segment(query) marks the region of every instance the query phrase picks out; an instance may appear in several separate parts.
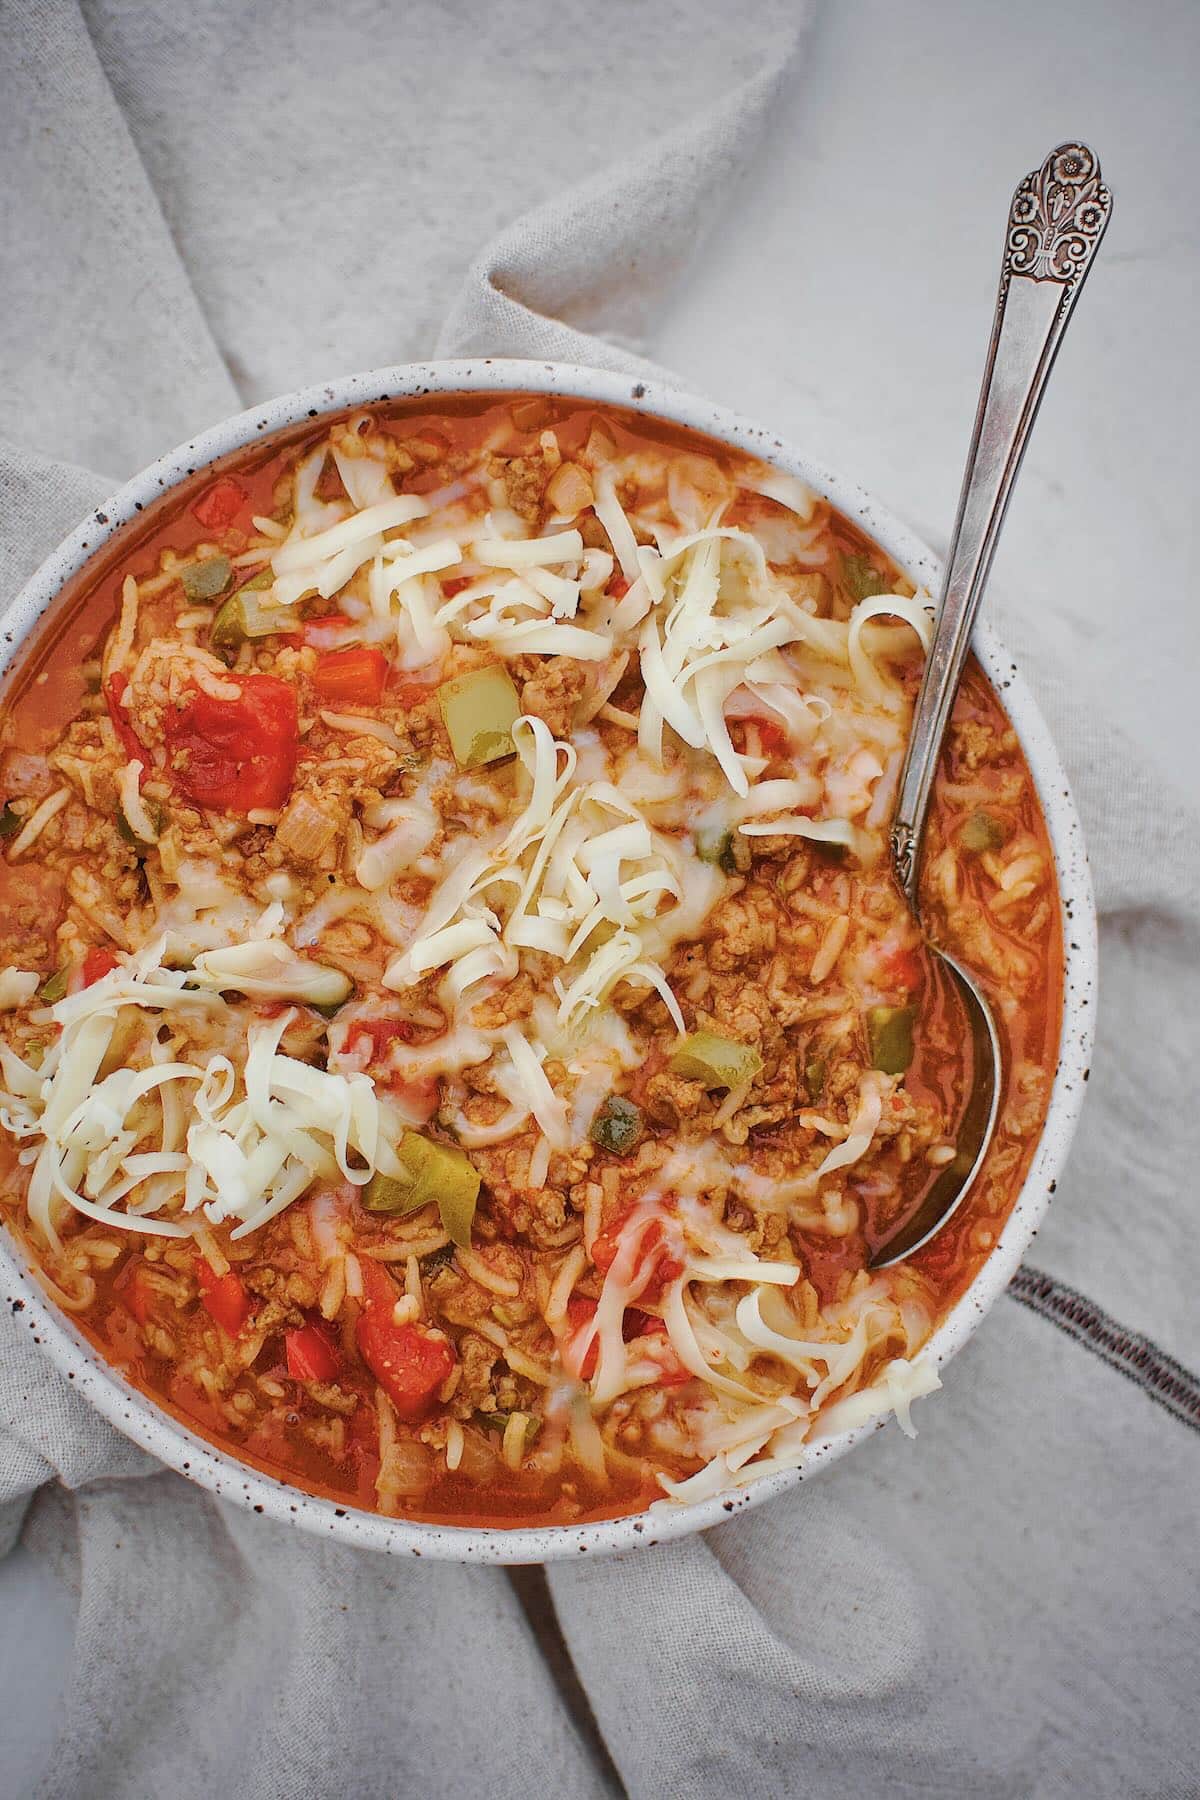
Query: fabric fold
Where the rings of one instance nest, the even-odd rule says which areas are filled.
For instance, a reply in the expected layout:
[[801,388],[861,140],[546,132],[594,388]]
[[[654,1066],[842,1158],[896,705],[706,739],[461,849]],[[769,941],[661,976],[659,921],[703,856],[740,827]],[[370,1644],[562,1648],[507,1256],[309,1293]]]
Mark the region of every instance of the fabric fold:
[[[502,1571],[441,1567],[360,1554],[350,1548],[307,1538],[221,1503],[173,1475],[159,1474],[148,1482],[103,1482],[74,1497],[73,1508],[82,1551],[74,1662],[58,1744],[37,1791],[56,1800],[91,1800],[98,1795],[170,1795],[177,1800],[229,1792],[255,1800],[291,1800],[298,1794],[420,1793],[446,1800],[478,1785],[499,1800],[526,1800],[535,1760],[554,1770],[562,1793],[588,1800],[606,1791],[557,1696],[518,1601]],[[61,1501],[45,1528],[65,1524]]]
[[649,324],[704,247],[737,178],[754,155],[807,20],[809,7],[797,6],[793,24],[764,65],[697,120],[690,120],[656,143],[654,156],[630,155],[520,219],[500,235],[474,263],[437,339],[438,356],[509,355],[659,373],[644,357]]
[[0,430],[38,452],[127,475],[188,435],[238,409],[238,398],[186,276],[122,114],[116,105],[79,10],[74,4],[4,0],[0,18],[6,50],[4,102],[0,109],[0,227],[5,263],[5,379],[0,397]]
[[1189,1744],[1165,1727],[1190,1680],[1191,1598],[1168,1573],[1187,1565],[1194,1524],[1191,1496],[1200,1467],[1200,1433],[1167,1420],[1137,1389],[1043,1320],[1005,1299],[949,1373],[945,1392],[921,1411],[916,1445],[890,1430],[800,1490],[698,1538],[587,1567],[551,1566],[548,1576],[564,1635],[629,1794],[639,1796],[887,1795],[916,1800],[1094,1793],[1146,1796],[1189,1791]]

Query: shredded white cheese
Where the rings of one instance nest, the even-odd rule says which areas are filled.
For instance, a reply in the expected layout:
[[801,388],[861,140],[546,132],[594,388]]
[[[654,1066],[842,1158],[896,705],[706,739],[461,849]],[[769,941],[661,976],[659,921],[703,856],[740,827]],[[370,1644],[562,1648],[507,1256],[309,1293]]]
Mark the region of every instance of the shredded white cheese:
[[28,1003],[34,996],[40,984],[41,978],[36,972],[24,971],[8,966],[0,974],[0,1012],[14,1010]]
[[556,979],[561,1031],[576,1033],[621,981],[640,981],[657,988],[681,1032],[683,1017],[650,944],[662,908],[681,902],[684,890],[671,853],[627,796],[606,780],[573,785],[576,749],[555,740],[543,720],[528,714],[516,721],[512,737],[529,786],[526,804],[493,850],[470,849],[445,874],[411,943],[387,967],[384,983],[399,992],[433,970],[444,967],[448,996],[455,1001],[490,977],[514,973],[521,949],[541,951],[564,965],[564,975]]
[[[174,1013],[191,1008],[224,1011],[224,1002],[197,982],[265,993],[290,991],[300,959],[284,945],[265,939],[206,953],[193,972],[165,969],[152,951],[143,953],[49,1010],[62,1033],[36,1068],[0,1045],[0,1123],[27,1147],[20,1154],[33,1164],[28,1203],[31,1220],[53,1246],[60,1245],[55,1219],[64,1204],[101,1223],[150,1235],[188,1236],[199,1222],[237,1221],[233,1235],[243,1236],[292,1203],[319,1176],[362,1185],[385,1154],[374,1087],[366,1076],[317,1069],[278,1051],[293,1013],[250,1026],[244,1065],[239,1069],[219,1050],[200,1062],[155,1058],[144,1070],[119,1067],[100,1078],[120,1009],[131,1007]],[[176,1150],[181,1119],[188,1120],[184,1145]]]
[[8,853],[11,862],[21,857],[33,844],[47,825],[70,800],[70,789],[61,788],[40,803],[13,840]]
[[274,579],[269,602],[279,606],[292,604],[312,592],[327,598],[340,591],[362,565],[384,551],[384,533],[409,524],[427,514],[427,502],[415,495],[397,495],[352,513],[335,524],[308,535],[302,529],[299,517],[284,543],[270,556]]

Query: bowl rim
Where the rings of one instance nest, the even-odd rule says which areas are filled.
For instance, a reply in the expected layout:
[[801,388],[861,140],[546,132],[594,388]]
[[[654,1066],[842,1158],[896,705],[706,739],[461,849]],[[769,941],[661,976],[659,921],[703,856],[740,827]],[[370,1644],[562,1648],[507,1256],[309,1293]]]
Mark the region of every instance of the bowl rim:
[[[0,677],[7,671],[65,582],[146,505],[202,467],[282,428],[355,406],[460,393],[536,392],[631,408],[708,434],[796,475],[833,503],[881,545],[913,581],[939,592],[941,564],[919,537],[854,482],[801,454],[780,437],[733,410],[668,383],[629,373],[547,361],[484,357],[399,365],[351,374],[286,394],[218,422],[147,466],[98,507],[43,561],[0,619]],[[519,1564],[614,1553],[678,1539],[777,1496],[830,1465],[890,1421],[884,1417],[812,1443],[799,1467],[757,1480],[748,1488],[683,1505],[663,1501],[641,1514],[571,1525],[474,1527],[389,1518],[304,1492],[219,1450],[141,1392],[104,1361],[41,1287],[14,1239],[0,1227],[0,1263],[5,1299],[61,1374],[116,1428],[159,1461],[217,1495],[278,1521],[383,1553],[470,1563]],[[972,645],[1008,712],[1029,763],[1049,829],[1061,902],[1064,972],[1059,1059],[1044,1127],[1022,1189],[993,1250],[972,1283],[934,1333],[925,1350],[940,1370],[962,1347],[1008,1284],[1035,1234],[1065,1163],[1082,1104],[1094,1030],[1097,959],[1096,913],[1080,820],[1053,740],[1025,680],[993,631],[979,624]]]

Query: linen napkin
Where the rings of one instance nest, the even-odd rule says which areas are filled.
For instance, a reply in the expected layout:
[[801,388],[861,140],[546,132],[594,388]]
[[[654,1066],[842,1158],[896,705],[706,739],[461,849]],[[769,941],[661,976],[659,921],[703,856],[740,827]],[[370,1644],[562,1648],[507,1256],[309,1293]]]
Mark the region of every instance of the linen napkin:
[[[399,1564],[273,1527],[164,1473],[77,1400],[5,1312],[0,1324],[0,1551],[20,1537],[79,1597],[73,1660],[42,1793],[56,1797],[420,1793],[630,1795],[1180,1795],[1197,1790],[1191,1712],[1200,1632],[1193,1577],[1200,1463],[1196,1241],[1185,1187],[1200,1150],[1188,1058],[1200,1000],[1200,837],[1193,812],[1145,769],[1096,696],[1074,692],[1027,610],[1004,623],[1055,729],[1085,818],[1102,915],[1103,1008],[1088,1110],[1036,1256],[924,1408],[915,1447],[890,1429],[814,1482],[699,1539],[541,1575]],[[88,508],[143,462],[244,403],[336,370],[424,355],[489,352],[632,366],[649,353],[653,322],[751,157],[779,96],[803,104],[803,9],[775,3],[738,11],[697,0],[493,7],[344,0],[342,5],[5,0],[3,38],[4,374],[0,402],[0,604]]]

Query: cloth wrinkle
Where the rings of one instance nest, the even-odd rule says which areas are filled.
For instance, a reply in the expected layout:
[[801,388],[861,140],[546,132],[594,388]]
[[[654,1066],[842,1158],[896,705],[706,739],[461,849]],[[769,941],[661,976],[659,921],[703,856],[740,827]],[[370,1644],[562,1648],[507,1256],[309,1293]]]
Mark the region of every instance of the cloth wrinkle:
[[[715,222],[715,205],[698,228],[689,201],[697,195],[696,166],[699,161],[717,193],[728,189],[755,151],[795,50],[798,33],[787,37],[768,63],[725,98],[708,119],[686,122],[659,142],[653,161],[631,156],[521,219],[477,259],[438,340],[438,355],[501,354],[535,355],[645,373],[657,368],[644,357],[646,324],[701,250]],[[554,252],[563,241],[578,245],[580,253],[566,265]]]
[[[704,1540],[723,1573],[776,1639],[782,1654],[802,1660],[808,1686],[830,1701],[878,1701],[914,1691],[915,1679],[929,1651],[920,1595],[908,1570],[890,1554],[885,1540],[865,1537],[856,1544],[852,1518],[817,1504],[805,1520],[805,1556],[847,1571],[842,1591],[816,1596],[798,1583],[777,1580],[776,1571],[787,1563],[794,1523],[779,1509],[765,1508],[730,1527],[717,1527]],[[879,1596],[885,1597],[887,1615],[879,1618]]]
[[[77,6],[65,0],[5,0],[6,94],[0,113],[0,151],[6,178],[0,193],[6,268],[6,379],[0,395],[0,430],[49,455],[131,473],[170,444],[238,409],[238,400],[166,227],[162,211]],[[136,403],[130,404],[130,378],[136,378]]]

